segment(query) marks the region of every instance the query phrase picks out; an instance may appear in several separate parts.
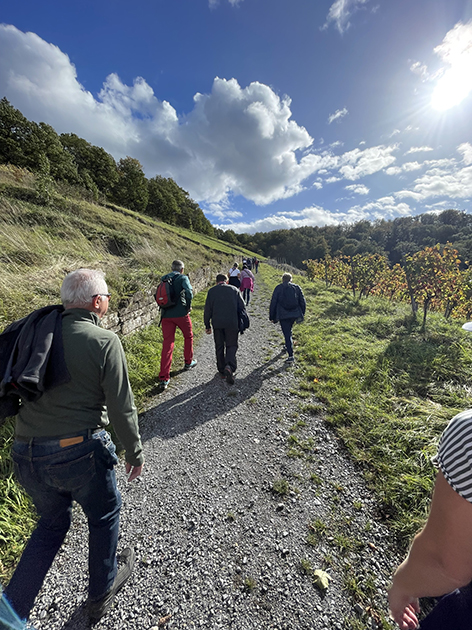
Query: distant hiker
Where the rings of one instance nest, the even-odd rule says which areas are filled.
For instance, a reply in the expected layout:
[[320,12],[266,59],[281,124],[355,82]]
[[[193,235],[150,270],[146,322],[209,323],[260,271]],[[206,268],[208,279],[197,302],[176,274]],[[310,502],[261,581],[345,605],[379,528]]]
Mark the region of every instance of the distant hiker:
[[245,263],[247,268],[250,270],[252,270],[252,260],[251,258],[247,258]]
[[240,273],[239,266],[237,262],[235,262],[232,267],[229,271],[228,273],[229,279],[229,284],[238,288],[240,287]]
[[247,266],[243,264],[243,268],[240,275],[240,283],[241,281],[240,289],[243,295],[246,306],[248,306],[250,299],[250,295],[254,288],[254,276]]
[[161,280],[172,279],[172,291],[174,295],[175,305],[163,310],[161,323],[162,327],[163,343],[161,358],[159,378],[160,384],[163,389],[167,388],[170,381],[170,374],[175,338],[176,328],[180,329],[184,337],[184,369],[191,369],[197,365],[197,360],[193,358],[193,333],[190,315],[193,292],[188,276],[184,275],[184,263],[180,260],[174,260],[171,266],[172,271],[161,278]]
[[[88,542],[89,556],[88,613],[92,620],[99,620],[110,607],[116,594],[130,576],[135,560],[135,550],[126,547],[118,558],[122,560],[122,567],[117,568],[117,550],[121,496],[117,488],[114,466],[118,463],[114,445],[106,428],[111,423],[125,451],[125,467],[130,482],[141,474],[144,460],[138,425],[138,417],[129,381],[124,351],[117,335],[100,327],[100,320],[108,309],[110,296],[103,273],[97,270],[79,269],[68,274],[62,283],[61,294],[63,306],[51,307],[39,324],[36,311],[26,318],[10,325],[2,334],[2,339],[16,338],[15,366],[12,372],[18,371],[28,357],[37,363],[51,339],[42,338],[51,317],[58,324],[54,326],[51,352],[43,366],[46,371],[45,384],[56,378],[56,385],[33,397],[23,396],[17,417],[12,454],[18,479],[32,499],[39,519],[4,594],[21,619],[27,619],[47,573],[62,544],[71,524],[73,502],[79,503],[87,517],[89,534]],[[32,339],[33,347],[25,343]],[[58,376],[58,365],[63,365]]]
[[294,323],[303,321],[306,308],[306,302],[301,287],[291,282],[293,276],[289,273],[284,273],[282,277],[282,283],[275,287],[270,304],[269,319],[274,323],[280,322],[281,327],[285,340],[285,345],[288,355],[286,362],[290,363],[294,361],[293,351],[292,328]]
[[217,274],[216,283],[208,292],[204,309],[204,323],[207,334],[211,334],[213,328],[218,373],[230,384],[234,384],[234,374],[237,368],[236,354],[238,347],[238,337],[240,330],[240,315],[247,317],[245,305],[240,292],[237,288],[227,283],[229,278],[224,274]]
[[256,257],[253,260],[253,266],[255,270],[255,273],[258,273],[259,261]]

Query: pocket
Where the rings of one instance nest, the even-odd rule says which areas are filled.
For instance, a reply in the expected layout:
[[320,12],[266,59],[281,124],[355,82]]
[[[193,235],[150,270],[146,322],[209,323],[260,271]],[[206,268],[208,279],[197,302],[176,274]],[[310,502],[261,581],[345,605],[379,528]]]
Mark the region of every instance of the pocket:
[[65,462],[46,466],[44,471],[52,486],[60,490],[71,491],[77,490],[88,484],[95,474],[95,455],[93,450],[85,455],[77,459]]
[[100,448],[97,449],[97,454],[100,458],[105,464],[106,468],[111,469],[118,463],[118,458],[116,454],[116,447],[114,443],[111,438],[111,436],[106,430],[101,434],[99,435],[98,440],[100,444]]

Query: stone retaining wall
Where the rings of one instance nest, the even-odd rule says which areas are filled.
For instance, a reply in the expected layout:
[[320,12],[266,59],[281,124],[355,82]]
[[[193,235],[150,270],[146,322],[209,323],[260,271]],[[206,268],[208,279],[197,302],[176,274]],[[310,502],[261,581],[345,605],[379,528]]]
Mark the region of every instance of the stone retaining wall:
[[[127,305],[121,308],[117,311],[108,313],[102,320],[102,326],[120,335],[126,336],[145,327],[158,318],[159,311],[154,298],[153,292],[151,290],[136,293],[132,296]],[[212,267],[209,266],[199,269],[188,275],[195,294],[204,289],[214,282],[216,274]]]

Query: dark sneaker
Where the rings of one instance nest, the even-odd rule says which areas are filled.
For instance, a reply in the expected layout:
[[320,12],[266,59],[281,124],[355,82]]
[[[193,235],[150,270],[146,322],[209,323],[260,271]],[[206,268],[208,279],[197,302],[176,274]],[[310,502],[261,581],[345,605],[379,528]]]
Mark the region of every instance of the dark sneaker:
[[226,375],[226,380],[230,385],[234,384],[234,376],[232,371],[230,367],[228,366],[226,366],[224,372],[225,377]]
[[160,386],[163,390],[167,388],[170,382],[170,379],[166,380],[163,380],[159,381]]
[[285,361],[285,363],[293,363],[295,360],[293,356],[289,356]]
[[197,365],[197,361],[198,360],[194,359],[188,364],[186,363],[184,367],[185,370],[191,369]]
[[92,620],[97,621],[103,617],[112,605],[115,596],[131,575],[135,561],[135,551],[131,548],[125,548],[122,553],[118,556],[118,560],[125,563],[119,568],[113,584],[110,590],[100,599],[96,601],[88,600],[88,612],[89,616]]

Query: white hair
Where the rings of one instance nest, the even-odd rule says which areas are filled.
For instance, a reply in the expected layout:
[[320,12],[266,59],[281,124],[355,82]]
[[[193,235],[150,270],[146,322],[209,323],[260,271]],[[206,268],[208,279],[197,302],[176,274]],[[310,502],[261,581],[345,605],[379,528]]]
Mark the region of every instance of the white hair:
[[85,269],[83,268],[70,272],[64,279],[61,288],[61,297],[64,307],[77,306],[77,307],[91,305],[93,295],[108,293],[108,290],[104,273],[100,270]]

